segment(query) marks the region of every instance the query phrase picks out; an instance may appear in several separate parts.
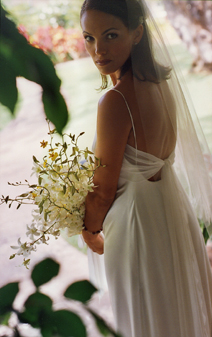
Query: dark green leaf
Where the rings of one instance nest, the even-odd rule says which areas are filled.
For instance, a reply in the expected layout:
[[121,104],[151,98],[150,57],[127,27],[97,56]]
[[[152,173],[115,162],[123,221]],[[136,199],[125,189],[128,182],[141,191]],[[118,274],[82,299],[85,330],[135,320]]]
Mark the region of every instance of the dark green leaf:
[[9,196],[8,195],[5,199],[5,200],[6,205],[9,199]]
[[18,204],[17,209],[19,209],[21,205],[22,204]]
[[60,92],[52,92],[48,90],[44,90],[43,93],[42,97],[45,111],[47,117],[56,127],[58,133],[62,135],[62,131],[66,124],[68,120],[68,112],[66,104]]
[[81,319],[75,314],[69,311],[65,310],[60,310],[53,313],[53,323],[56,330],[60,337],[86,337],[86,330],[84,325]]
[[59,268],[59,264],[53,260],[49,258],[47,258],[35,266],[32,272],[31,277],[34,283],[37,288],[42,285],[48,282],[54,277],[58,275]]
[[88,169],[86,166],[82,165],[81,164],[81,168],[85,170],[89,170]]
[[42,170],[41,172],[40,170],[40,174],[47,174],[47,171],[46,170]]
[[113,329],[109,327],[105,321],[98,315],[91,310],[89,308],[88,310],[94,318],[97,326],[100,332],[105,336],[122,337],[120,334],[116,333]]
[[76,282],[70,285],[66,290],[64,294],[65,297],[70,299],[79,301],[85,303],[90,300],[92,296],[97,290],[89,281],[85,280],[83,281]]
[[[18,93],[16,85],[16,75],[11,66],[11,61],[6,59],[3,55],[0,54],[0,75],[1,73],[0,80],[0,102],[4,105],[8,107],[13,114],[15,112],[14,111],[18,96]],[[2,44],[1,47],[2,49]]]
[[24,193],[20,195],[18,196],[20,197],[26,197],[30,194],[28,193]]
[[27,323],[32,325],[33,327],[37,328],[48,325],[48,320],[52,313],[52,300],[47,296],[41,293],[37,292],[28,297],[28,298],[24,304],[25,309],[24,312],[18,315],[19,319],[22,323]]
[[39,163],[39,162],[35,156],[33,154],[33,160],[35,163]]
[[0,289],[0,315],[3,315],[12,309],[12,305],[17,294],[19,290],[19,283],[17,282],[13,282],[15,283],[10,283],[1,288]]
[[66,185],[63,185],[63,193],[66,194]]
[[35,184],[33,185],[28,186],[31,188],[36,188],[38,186]]
[[7,106],[13,112],[17,100],[16,77],[21,76],[42,86],[44,95],[43,96],[44,109],[48,119],[54,123],[60,134],[68,119],[68,113],[66,104],[62,96],[59,91],[61,82],[57,75],[53,65],[48,56],[41,50],[30,45],[26,39],[21,35],[13,22],[6,17],[6,13],[1,6],[1,37],[0,62],[2,66],[0,71],[1,75],[0,80],[0,101]]
[[66,142],[64,142],[63,147],[64,151],[66,151],[68,147]]

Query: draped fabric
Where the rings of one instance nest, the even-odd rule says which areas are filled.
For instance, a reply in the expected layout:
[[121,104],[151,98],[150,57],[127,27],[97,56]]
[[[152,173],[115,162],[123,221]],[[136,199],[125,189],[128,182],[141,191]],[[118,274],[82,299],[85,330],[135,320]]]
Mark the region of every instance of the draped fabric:
[[[136,337],[141,336],[156,337],[210,337],[212,332],[212,277],[202,235],[191,205],[175,173],[173,166],[175,156],[174,151],[165,161],[151,155],[135,149],[127,144],[123,161],[115,202],[108,213],[104,222],[105,248],[105,264],[111,301],[118,330],[122,332],[124,337]],[[161,180],[154,182],[147,180],[156,173],[162,168]]]

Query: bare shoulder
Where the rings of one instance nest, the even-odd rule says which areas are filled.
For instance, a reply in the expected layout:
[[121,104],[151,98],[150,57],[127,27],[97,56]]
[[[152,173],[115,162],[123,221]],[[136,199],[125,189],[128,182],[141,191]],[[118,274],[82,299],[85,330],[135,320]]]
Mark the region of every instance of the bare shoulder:
[[114,119],[124,118],[129,119],[129,114],[127,106],[125,101],[122,95],[118,92],[114,90],[110,90],[104,94],[99,101],[98,108],[98,114],[104,116],[104,115],[112,117],[112,115]]

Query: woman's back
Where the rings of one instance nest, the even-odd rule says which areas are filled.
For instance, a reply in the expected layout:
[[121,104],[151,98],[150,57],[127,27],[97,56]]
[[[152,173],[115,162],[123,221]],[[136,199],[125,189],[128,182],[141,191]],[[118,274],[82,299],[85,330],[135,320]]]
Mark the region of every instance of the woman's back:
[[[144,151],[162,159],[166,159],[175,148],[176,140],[176,126],[175,105],[174,100],[165,80],[159,84],[151,82],[142,82],[135,79],[129,79],[114,87],[118,90],[122,92],[129,106],[132,116],[135,128],[137,147],[140,151]],[[131,129],[127,143],[136,148],[133,129]],[[134,87],[134,81],[138,82]]]

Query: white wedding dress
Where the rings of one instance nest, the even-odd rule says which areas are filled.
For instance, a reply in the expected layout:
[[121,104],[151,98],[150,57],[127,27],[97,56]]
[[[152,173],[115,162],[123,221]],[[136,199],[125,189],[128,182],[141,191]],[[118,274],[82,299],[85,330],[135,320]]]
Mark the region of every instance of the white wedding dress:
[[[174,167],[175,153],[171,153],[167,160],[162,160],[150,154],[137,150],[129,145],[126,146],[115,200],[104,221],[103,228],[105,239],[105,266],[109,292],[117,329],[125,337],[212,337],[212,276],[203,238],[199,225],[191,205],[175,173]],[[154,182],[147,180],[155,175],[161,169],[161,180]]]

